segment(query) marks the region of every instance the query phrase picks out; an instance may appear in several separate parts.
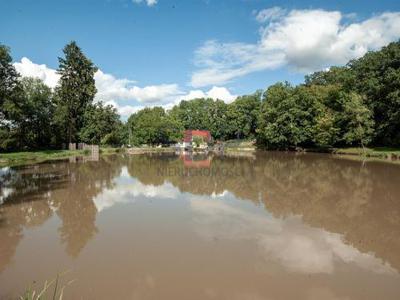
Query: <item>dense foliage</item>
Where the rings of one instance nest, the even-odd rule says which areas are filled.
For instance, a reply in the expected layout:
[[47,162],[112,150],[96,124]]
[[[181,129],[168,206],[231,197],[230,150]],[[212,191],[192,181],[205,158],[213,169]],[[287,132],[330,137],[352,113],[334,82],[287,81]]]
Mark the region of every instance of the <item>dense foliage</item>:
[[125,139],[125,129],[115,109],[110,106],[105,106],[101,103],[93,103],[96,92],[94,74],[97,69],[94,65],[83,53],[75,42],[70,42],[63,50],[65,57],[59,59],[59,67],[58,72],[61,76],[58,86],[53,90],[44,84],[40,79],[30,78],[21,78],[13,66],[9,48],[0,44],[0,150],[10,151],[55,148],[59,148],[64,144],[71,142],[81,142],[112,145],[121,145]]
[[288,149],[294,147],[319,147],[342,146],[363,146],[371,142],[374,133],[373,129],[374,123],[371,112],[360,95],[352,91],[346,91],[335,85],[301,85],[296,87],[279,83],[269,88],[265,93],[258,124],[258,144],[271,148]]
[[58,72],[62,75],[59,84],[53,91],[37,79],[21,79],[13,66],[9,48],[0,45],[0,149],[7,150],[59,147],[61,143],[82,141],[89,143],[119,145],[170,144],[180,140],[184,129],[198,129],[209,130],[215,140],[242,139],[255,139],[260,147],[275,149],[293,149],[299,147],[339,147],[375,145],[380,146],[400,146],[400,42],[392,43],[376,52],[369,52],[364,57],[349,62],[346,66],[335,67],[306,76],[304,84],[293,86],[288,83],[276,83],[265,90],[242,96],[228,104],[221,100],[203,99],[184,100],[166,112],[162,107],[146,108],[131,115],[125,125],[113,107],[93,102],[96,92],[94,74],[97,69],[73,41],[64,48],[65,59],[61,57]]
[[105,105],[101,102],[93,104],[89,104],[84,113],[82,127],[79,133],[80,140],[88,144],[116,145],[120,145],[122,140],[124,139],[124,128],[116,109],[110,105]]
[[127,123],[129,132],[128,141],[129,145],[139,145],[148,144],[153,145],[160,144],[166,144],[178,141],[182,136],[183,127],[181,123],[167,114],[162,107],[156,107],[152,108],[145,108],[130,116]]

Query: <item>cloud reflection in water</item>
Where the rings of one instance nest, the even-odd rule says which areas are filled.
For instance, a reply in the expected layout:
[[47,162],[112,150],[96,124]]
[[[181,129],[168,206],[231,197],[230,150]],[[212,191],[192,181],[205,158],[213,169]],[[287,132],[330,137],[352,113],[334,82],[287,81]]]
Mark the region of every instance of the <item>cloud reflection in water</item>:
[[303,223],[301,217],[293,216],[281,219],[242,208],[232,202],[198,199],[192,199],[191,207],[196,215],[195,220],[198,233],[208,239],[217,238],[236,240],[253,240],[258,244],[266,260],[272,260],[277,261],[289,271],[301,273],[309,273],[314,274],[321,273],[332,274],[335,270],[335,263],[341,263],[352,264],[363,269],[381,274],[397,274],[396,270],[370,253],[363,253],[344,242],[340,234],[330,232],[317,228],[313,228]]

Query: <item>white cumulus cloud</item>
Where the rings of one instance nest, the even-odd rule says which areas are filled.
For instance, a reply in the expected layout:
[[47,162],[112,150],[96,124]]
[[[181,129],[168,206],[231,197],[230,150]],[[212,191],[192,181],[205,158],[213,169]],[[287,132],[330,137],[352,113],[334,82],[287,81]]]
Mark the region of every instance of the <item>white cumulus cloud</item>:
[[134,81],[126,79],[116,79],[113,75],[104,73],[100,70],[95,73],[96,88],[99,90],[96,96],[99,100],[108,101],[116,99],[136,100],[140,102],[160,102],[176,95],[182,94],[177,84],[165,84],[140,87],[133,85]]
[[[180,89],[179,85],[175,83],[169,84],[150,85],[142,87],[136,85],[135,81],[124,78],[117,78],[111,74],[98,70],[94,75],[97,93],[94,101],[102,101],[106,104],[112,105],[117,109],[119,114],[125,118],[145,107],[161,106],[165,109],[170,109],[173,105],[177,104],[182,100],[188,100],[196,98],[206,98],[219,99],[228,103],[233,101],[237,96],[232,94],[227,88],[214,86],[206,92],[199,90],[194,90],[185,92]],[[36,64],[24,56],[20,62],[15,62],[14,65],[17,71],[24,77],[34,77],[43,80],[45,84],[54,89],[58,83],[60,76],[54,69],[48,67],[44,64]]]
[[231,94],[229,90],[225,87],[221,87],[213,86],[209,91],[205,92],[201,90],[192,90],[188,93],[185,95],[178,98],[181,100],[190,100],[198,98],[211,98],[215,100],[220,99],[218,100],[222,100],[227,103],[231,103],[232,102],[236,99],[237,95],[235,95]]
[[[127,79],[119,79],[110,74],[105,73],[99,70],[94,75],[97,91],[96,100],[106,102],[118,99],[127,100],[133,100],[144,103],[161,102],[165,101],[172,97],[174,100],[177,95],[184,94],[179,89],[178,84],[164,84],[141,87],[134,85],[135,81]],[[34,77],[43,80],[45,84],[52,88],[56,86],[60,77],[55,70],[48,67],[44,64],[39,64],[33,63],[30,59],[23,57],[20,62],[13,63],[16,69],[23,77]]]
[[134,106],[130,105],[122,105],[118,104],[115,100],[110,100],[105,102],[105,105],[110,105],[116,108],[118,112],[121,116],[128,117],[132,114],[144,108],[145,108],[145,106],[139,105]]
[[35,77],[41,79],[44,83],[50,87],[54,88],[56,86],[60,76],[56,72],[56,70],[49,68],[44,64],[39,65],[34,63],[26,57],[23,57],[20,62],[13,63],[16,69],[23,77]]
[[261,22],[260,37],[256,43],[223,43],[213,40],[208,41],[195,52],[195,63],[198,68],[192,75],[191,84],[195,87],[224,84],[235,78],[257,71],[275,69],[285,65],[298,72],[306,73],[322,69],[332,65],[344,64],[349,60],[360,57],[370,50],[376,50],[391,42],[400,38],[400,12],[390,12],[377,15],[360,22],[348,22],[349,17],[338,11],[314,10],[296,10],[286,11],[278,6],[258,12],[256,16],[257,21]]

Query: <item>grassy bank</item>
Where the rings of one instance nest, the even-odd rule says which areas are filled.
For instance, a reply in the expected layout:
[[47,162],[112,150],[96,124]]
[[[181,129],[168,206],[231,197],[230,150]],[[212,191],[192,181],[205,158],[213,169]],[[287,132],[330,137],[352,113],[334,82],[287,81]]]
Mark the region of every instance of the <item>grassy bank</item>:
[[230,140],[226,141],[223,143],[224,149],[224,151],[229,152],[237,152],[254,151],[256,150],[255,141],[251,140],[242,140],[238,139],[240,140]]
[[124,148],[116,147],[100,147],[100,154],[105,155],[111,154],[124,153],[126,150]]
[[[4,153],[0,153],[0,167],[21,165],[46,161],[50,160],[54,160],[63,159],[74,156],[81,156],[91,154],[86,150],[77,150],[73,151],[67,150],[44,150],[40,151],[32,151],[20,152]],[[103,155],[113,154],[123,152],[123,149],[119,148],[106,147],[104,148],[100,148],[100,154]]]
[[377,147],[375,148],[349,148],[333,149],[332,153],[337,155],[341,155],[349,157],[356,157],[362,159],[382,160],[387,161],[396,162],[400,162],[400,148]]
[[39,162],[49,160],[54,160],[66,158],[77,155],[84,155],[85,152],[82,150],[71,151],[67,150],[44,150],[42,151],[34,151],[20,152],[4,153],[0,153],[0,166],[8,166],[26,164],[35,162]]
[[[359,147],[359,148],[352,147],[354,148],[320,148],[302,149],[298,151],[321,153],[325,153],[337,155],[350,156],[362,158],[368,158],[375,159],[396,161],[400,161],[400,148],[379,147],[363,148]],[[255,141],[247,140],[231,140],[224,142],[224,150],[228,153],[238,153],[251,152],[257,150],[255,143]]]
[[175,148],[171,147],[157,148],[159,147],[136,147],[132,148],[129,148],[125,151],[129,154],[136,154],[155,153],[173,153],[175,152]]
[[398,148],[376,147],[378,148],[349,148],[335,149],[331,152],[334,154],[347,155],[354,155],[367,157],[372,158],[389,159],[396,160],[400,160],[400,148],[399,148]]

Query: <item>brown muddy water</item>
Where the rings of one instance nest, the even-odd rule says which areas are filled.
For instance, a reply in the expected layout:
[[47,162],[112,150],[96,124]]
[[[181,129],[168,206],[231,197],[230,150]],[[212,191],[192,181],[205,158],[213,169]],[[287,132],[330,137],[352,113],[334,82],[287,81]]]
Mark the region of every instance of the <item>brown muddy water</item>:
[[66,270],[71,271],[63,277],[63,282],[76,279],[65,291],[65,299],[312,299],[400,299],[400,166],[376,162],[364,163],[315,154],[256,153],[247,157],[170,155],[105,156],[96,161],[71,160],[44,163],[22,167],[0,169],[0,299],[14,299],[34,281],[41,283]]

